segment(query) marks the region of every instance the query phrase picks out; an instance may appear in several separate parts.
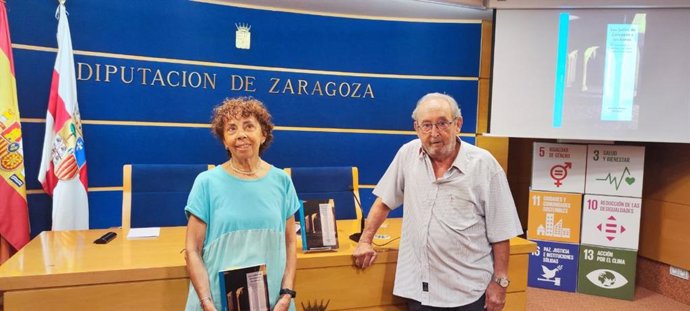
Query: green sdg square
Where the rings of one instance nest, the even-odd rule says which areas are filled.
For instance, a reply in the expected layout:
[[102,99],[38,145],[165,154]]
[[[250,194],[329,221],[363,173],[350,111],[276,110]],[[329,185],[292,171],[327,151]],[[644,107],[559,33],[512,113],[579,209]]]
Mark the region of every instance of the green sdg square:
[[634,300],[637,251],[628,250],[598,247],[587,245],[581,245],[579,260],[578,285],[578,292],[594,295],[621,299]]

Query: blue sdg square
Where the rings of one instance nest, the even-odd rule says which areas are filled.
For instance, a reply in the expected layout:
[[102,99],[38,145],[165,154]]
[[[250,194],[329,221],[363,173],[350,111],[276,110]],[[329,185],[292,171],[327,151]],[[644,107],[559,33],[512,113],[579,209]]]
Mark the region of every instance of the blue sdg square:
[[579,245],[575,244],[560,243],[540,241],[535,241],[537,244],[537,250],[530,254],[529,261],[528,282],[528,286],[571,292],[575,292],[577,288],[579,249]]

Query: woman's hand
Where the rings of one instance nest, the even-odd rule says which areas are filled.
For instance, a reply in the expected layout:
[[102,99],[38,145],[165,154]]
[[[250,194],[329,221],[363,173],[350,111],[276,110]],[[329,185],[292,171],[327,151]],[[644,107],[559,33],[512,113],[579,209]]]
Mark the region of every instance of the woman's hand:
[[210,297],[211,287],[209,281],[209,276],[205,265],[202,256],[204,242],[206,238],[206,234],[207,224],[196,216],[192,214],[189,218],[187,228],[185,246],[185,252],[186,268],[198,297],[202,297],[199,302],[204,311],[218,311]]
[[215,305],[212,300],[208,299],[204,299],[203,301],[202,299],[201,306],[203,311],[218,311]]
[[278,301],[276,303],[273,309],[273,311],[286,311],[289,309],[291,300],[291,296],[286,294],[287,295],[282,295]]

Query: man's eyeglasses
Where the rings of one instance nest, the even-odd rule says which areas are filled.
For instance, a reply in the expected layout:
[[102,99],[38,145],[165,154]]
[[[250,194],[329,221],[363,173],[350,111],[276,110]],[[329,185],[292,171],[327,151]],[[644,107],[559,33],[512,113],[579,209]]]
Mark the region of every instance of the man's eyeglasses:
[[454,123],[456,119],[454,119],[450,121],[441,121],[434,123],[428,122],[420,123],[422,124],[417,123],[418,127],[420,128],[423,133],[427,133],[431,132],[434,126],[440,131],[444,131],[448,129]]

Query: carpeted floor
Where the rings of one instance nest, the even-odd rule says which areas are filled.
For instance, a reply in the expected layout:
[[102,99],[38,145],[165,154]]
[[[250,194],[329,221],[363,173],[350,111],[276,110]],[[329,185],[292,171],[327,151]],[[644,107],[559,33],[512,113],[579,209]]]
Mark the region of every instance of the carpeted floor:
[[690,305],[687,305],[652,291],[641,287],[637,287],[634,301],[628,301],[590,295],[557,291],[528,287],[527,292],[527,311],[690,311]]
[[[575,293],[564,292],[527,287],[527,311],[690,311],[690,306],[679,302],[641,287],[637,287],[634,301],[628,301]],[[2,305],[0,305],[0,311],[2,311]]]

